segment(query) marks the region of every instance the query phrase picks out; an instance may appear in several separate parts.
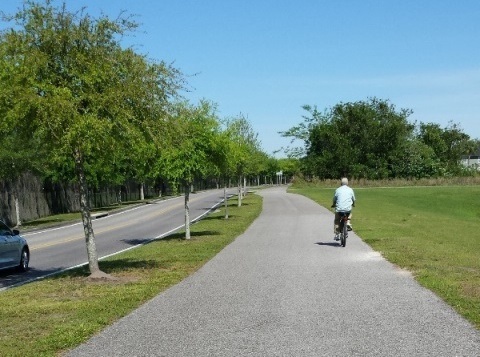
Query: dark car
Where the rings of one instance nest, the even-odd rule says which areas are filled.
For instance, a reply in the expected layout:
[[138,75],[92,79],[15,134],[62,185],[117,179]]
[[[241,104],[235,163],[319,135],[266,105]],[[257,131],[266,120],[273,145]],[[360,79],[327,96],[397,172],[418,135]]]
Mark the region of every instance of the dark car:
[[28,269],[30,258],[30,251],[27,242],[19,233],[18,229],[10,229],[4,222],[0,220],[0,269],[17,268],[21,271],[27,271]]

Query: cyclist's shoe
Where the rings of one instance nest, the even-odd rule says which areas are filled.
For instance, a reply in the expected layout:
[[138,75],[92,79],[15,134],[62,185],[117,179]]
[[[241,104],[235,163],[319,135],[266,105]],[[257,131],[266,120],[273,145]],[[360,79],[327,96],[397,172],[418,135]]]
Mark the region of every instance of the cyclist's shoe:
[[339,241],[340,239],[340,233],[336,233],[334,237],[335,242],[336,241]]
[[352,231],[353,228],[350,222],[350,220],[348,220],[347,223],[347,229],[348,231]]

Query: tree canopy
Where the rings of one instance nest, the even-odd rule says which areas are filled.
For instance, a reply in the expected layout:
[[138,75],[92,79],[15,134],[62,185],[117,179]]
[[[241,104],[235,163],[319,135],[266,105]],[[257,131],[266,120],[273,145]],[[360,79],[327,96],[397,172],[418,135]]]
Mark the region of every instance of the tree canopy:
[[119,18],[113,21],[105,17],[96,19],[84,12],[72,13],[67,10],[65,4],[59,8],[55,7],[47,0],[44,6],[27,0],[27,6],[13,17],[16,26],[2,33],[0,38],[2,58],[1,87],[0,93],[1,113],[4,120],[1,128],[2,132],[26,143],[34,143],[38,154],[34,160],[37,166],[44,167],[44,174],[71,180],[79,184],[81,205],[91,272],[99,271],[87,195],[87,184],[95,185],[102,181],[115,181],[131,154],[145,147],[144,142],[156,141],[163,125],[163,113],[167,112],[168,101],[182,86],[182,76],[178,70],[163,63],[151,63],[143,56],[121,47],[119,40],[121,35],[136,28],[136,24],[127,18]]
[[433,177],[449,174],[460,173],[463,169],[459,164],[460,156],[478,150],[478,141],[472,140],[460,130],[458,125],[452,125],[444,129],[436,124],[420,124],[419,128],[407,120],[413,111],[406,109],[397,110],[388,100],[372,98],[367,100],[350,103],[340,103],[321,113],[316,107],[304,106],[309,115],[304,117],[304,122],[282,133],[283,136],[303,140],[305,145],[301,162],[301,169],[305,174],[322,178],[337,178],[343,176],[372,179],[382,179],[398,177],[412,178]]
[[0,32],[0,133],[4,139],[0,151],[1,160],[0,179],[13,179],[29,169],[52,181],[71,182],[78,188],[91,272],[98,270],[94,235],[91,223],[88,192],[92,188],[110,185],[120,185],[127,180],[134,180],[140,184],[148,180],[169,180],[172,187],[179,183],[187,185],[195,179],[210,175],[224,178],[274,174],[268,161],[272,159],[261,150],[257,135],[244,115],[225,120],[218,119],[214,103],[202,101],[197,105],[190,104],[180,95],[186,86],[185,77],[180,70],[162,61],[153,61],[129,48],[122,47],[122,40],[126,34],[136,31],[139,25],[123,12],[114,20],[102,15],[93,18],[84,8],[73,12],[64,4],[57,7],[52,0],[37,1],[25,0],[24,5],[15,15],[1,17],[13,26]]
[[228,151],[231,159],[230,162],[231,166],[230,169],[233,174],[237,176],[238,182],[238,205],[241,206],[242,192],[242,178],[247,174],[251,174],[253,171],[256,164],[256,155],[260,150],[260,143],[258,139],[258,134],[254,132],[250,122],[248,120],[244,115],[240,114],[240,115],[227,121],[226,128],[230,142]]

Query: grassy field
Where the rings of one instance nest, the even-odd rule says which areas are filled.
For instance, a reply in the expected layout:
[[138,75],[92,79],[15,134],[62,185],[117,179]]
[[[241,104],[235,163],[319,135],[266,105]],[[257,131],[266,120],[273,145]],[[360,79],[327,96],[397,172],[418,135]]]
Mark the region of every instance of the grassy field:
[[[355,232],[375,250],[381,252],[383,256],[391,262],[410,271],[421,284],[433,291],[480,329],[480,186],[473,185],[461,186],[369,187],[358,187],[353,185],[357,200],[352,222]],[[290,191],[307,196],[326,207],[330,207],[335,186],[327,187],[300,186],[291,187]]]
[[224,207],[218,212],[213,213],[191,227],[192,240],[183,240],[184,232],[178,233],[100,262],[100,269],[119,279],[115,281],[90,281],[87,277],[90,273],[85,269],[78,269],[47,279],[8,290],[0,293],[0,356],[58,356],[63,351],[78,345],[119,318],[127,314],[162,291],[179,282],[187,276],[197,270],[245,230],[261,212],[262,202],[260,195],[249,194],[243,201],[242,207],[237,207],[236,199],[228,204],[229,219],[224,220]]

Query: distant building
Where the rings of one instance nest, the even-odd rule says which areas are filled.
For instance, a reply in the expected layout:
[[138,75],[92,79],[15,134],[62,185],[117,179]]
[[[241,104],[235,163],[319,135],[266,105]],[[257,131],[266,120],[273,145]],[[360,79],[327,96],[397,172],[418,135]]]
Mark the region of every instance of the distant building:
[[461,164],[465,166],[466,167],[474,168],[479,171],[480,171],[480,149],[479,152],[475,154],[471,155],[463,155],[461,158]]

